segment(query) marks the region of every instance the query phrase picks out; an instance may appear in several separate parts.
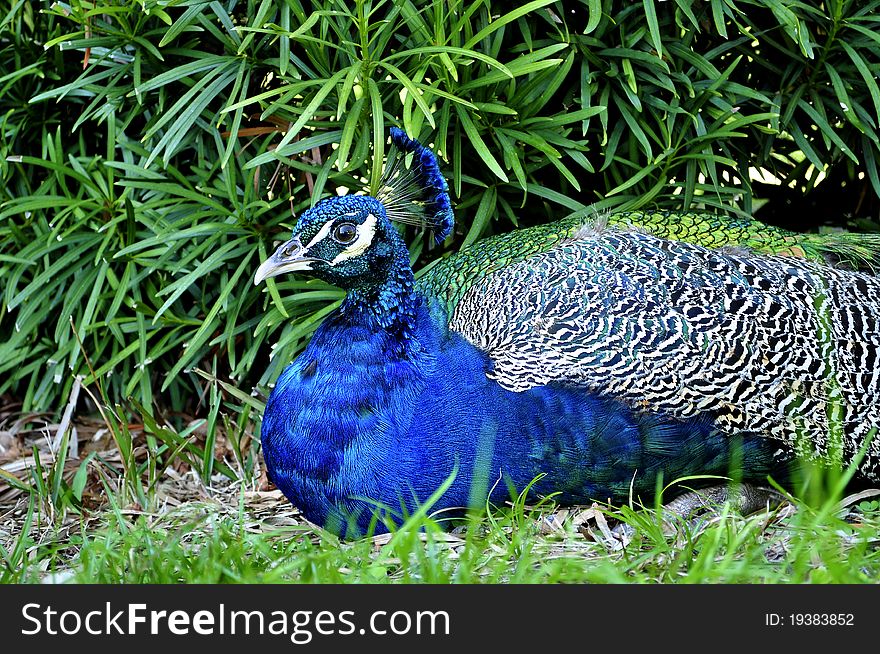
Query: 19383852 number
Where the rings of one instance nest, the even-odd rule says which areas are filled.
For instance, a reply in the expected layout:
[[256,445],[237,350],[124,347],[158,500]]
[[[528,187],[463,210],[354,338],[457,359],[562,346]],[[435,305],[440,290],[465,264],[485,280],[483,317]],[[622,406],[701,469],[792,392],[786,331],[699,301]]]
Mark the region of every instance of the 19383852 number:
[[850,613],[793,613],[789,615],[789,624],[793,626],[854,626],[854,615]]
[[854,614],[850,613],[792,613],[788,614],[774,613],[764,613],[764,620],[765,626],[772,627],[786,627],[791,626],[800,627],[821,626],[840,627],[855,626]]

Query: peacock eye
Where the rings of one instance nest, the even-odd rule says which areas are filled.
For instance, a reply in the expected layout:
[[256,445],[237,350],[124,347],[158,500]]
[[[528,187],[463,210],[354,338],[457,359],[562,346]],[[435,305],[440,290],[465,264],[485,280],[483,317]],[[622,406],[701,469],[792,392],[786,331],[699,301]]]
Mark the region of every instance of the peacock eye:
[[350,222],[342,222],[335,226],[332,235],[334,239],[341,244],[348,244],[354,241],[357,236],[357,228],[355,224]]

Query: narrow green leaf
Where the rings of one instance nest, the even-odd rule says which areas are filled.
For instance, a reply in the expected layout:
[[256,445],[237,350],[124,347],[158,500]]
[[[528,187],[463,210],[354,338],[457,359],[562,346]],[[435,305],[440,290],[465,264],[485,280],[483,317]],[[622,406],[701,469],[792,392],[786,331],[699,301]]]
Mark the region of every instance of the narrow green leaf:
[[655,163],[642,168],[621,184],[608,191],[605,195],[610,196],[617,194],[632,187],[637,184],[643,179],[657,170],[658,167]]
[[[348,69],[342,69],[336,73],[330,78],[324,82],[307,105],[303,108],[298,119],[293,124],[279,143],[276,149],[281,149],[292,141],[300,132],[306,123],[314,119],[315,113],[327,96],[335,89],[337,85],[348,72]],[[254,165],[252,160],[249,164]]]
[[815,108],[802,99],[798,101],[798,106],[811,118],[813,122],[820,130],[824,134],[848,157],[855,163],[859,163],[858,159],[852,151],[836,133],[827,120],[817,112]]
[[507,182],[508,178],[487,147],[470,117],[465,109],[456,105],[456,111],[458,115],[460,123],[464,129],[470,142],[473,146],[482,160],[495,175],[503,181]]
[[839,43],[853,62],[863,79],[867,87],[873,101],[875,110],[875,116],[880,116],[880,93],[875,76],[871,72],[868,66],[860,54],[855,51],[849,44],[840,39]]
[[465,238],[460,247],[463,250],[479,239],[489,221],[496,214],[496,207],[497,191],[495,187],[491,186],[483,193],[472,223]]
[[432,128],[436,130],[436,125],[431,110],[423,98],[422,94],[412,81],[399,69],[395,66],[386,62],[381,65],[400,81],[421,111]]
[[161,388],[164,393],[176,376],[182,372],[185,367],[193,363],[194,353],[198,353],[201,348],[210,335],[215,326],[214,322],[230,294],[237,289],[237,284],[245,270],[249,270],[252,257],[254,250],[249,250],[243,256],[239,265],[231,277],[227,285],[222,289],[212,307],[205,317],[201,326],[195,333],[188,343],[186,352],[174,365],[167,374]]
[[[412,57],[413,55],[430,54],[456,54],[471,59],[476,59],[483,62],[496,69],[505,76],[509,78],[515,77],[508,67],[489,56],[482,53],[465,48],[461,48],[449,46],[425,46],[410,49],[403,51],[394,53],[386,57],[382,61],[383,64],[392,59],[403,57]],[[567,43],[562,45],[567,48]],[[548,3],[547,0],[541,0]]]
[[599,25],[603,15],[602,8],[602,4],[601,0],[589,0],[587,1],[589,16],[588,21],[583,33],[588,34],[592,33]]
[[650,36],[655,49],[659,57],[663,56],[662,44],[659,25],[656,10],[654,4],[654,0],[643,0],[643,5],[645,13],[645,17],[648,24]]
[[192,24],[196,17],[204,11],[206,5],[200,4],[196,4],[187,8],[165,33],[159,43],[159,47],[162,48],[171,42]]
[[493,20],[486,26],[465,42],[463,48],[467,50],[471,49],[475,45],[487,36],[501,27],[531,12],[554,3],[556,0],[534,0],[502,16]]
[[384,166],[384,149],[386,138],[382,100],[378,86],[373,79],[368,78],[368,91],[370,99],[373,123],[373,155],[370,182],[371,193],[375,196],[378,192]]

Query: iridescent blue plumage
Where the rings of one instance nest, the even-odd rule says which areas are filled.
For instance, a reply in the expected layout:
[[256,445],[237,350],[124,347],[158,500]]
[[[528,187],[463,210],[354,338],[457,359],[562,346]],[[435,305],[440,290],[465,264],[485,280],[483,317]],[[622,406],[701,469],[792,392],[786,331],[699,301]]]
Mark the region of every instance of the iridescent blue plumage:
[[[861,373],[876,354],[869,334],[859,356],[843,350],[836,365],[822,365],[817,356],[834,356],[833,339],[853,343],[878,325],[872,313],[880,294],[877,279],[816,264],[723,252],[630,230],[574,229],[557,234],[527,229],[475,245],[481,256],[458,255],[444,260],[416,283],[406,246],[391,219],[429,226],[440,240],[451,232],[452,214],[446,186],[431,152],[396,129],[386,178],[377,197],[351,195],[323,200],[299,219],[291,239],[257,270],[255,281],[286,272],[306,271],[348,291],[342,306],[321,324],[303,353],[281,374],[266,405],[261,436],[269,477],[311,521],[350,536],[368,531],[375,507],[392,522],[412,512],[453,474],[453,482],[432,510],[445,511],[505,500],[539,477],[532,494],[558,493],[560,502],[619,501],[653,493],[658,482],[693,474],[737,476],[744,481],[764,481],[768,474],[784,475],[796,449],[807,457],[829,457],[836,442],[823,427],[831,414],[818,383],[842,370],[837,386],[847,437],[839,441],[846,462],[860,442],[862,425],[876,424],[877,379]],[[801,332],[824,329],[816,316],[832,315],[833,336],[804,336]],[[876,474],[877,448],[861,464],[864,475]],[[810,439],[805,449],[789,435],[806,430]],[[867,399],[858,399],[849,377],[856,379]],[[822,286],[824,306],[817,304],[813,291]],[[840,306],[846,319],[833,318]]]

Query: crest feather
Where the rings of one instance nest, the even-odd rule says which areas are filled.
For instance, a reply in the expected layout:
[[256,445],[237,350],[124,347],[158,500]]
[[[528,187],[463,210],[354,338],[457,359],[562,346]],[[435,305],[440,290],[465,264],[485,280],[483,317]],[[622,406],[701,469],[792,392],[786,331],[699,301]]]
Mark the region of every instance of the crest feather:
[[402,129],[392,127],[390,131],[392,146],[389,151],[379,190],[375,197],[383,204],[389,219],[400,223],[430,228],[437,244],[441,242],[452,232],[454,218],[446,181],[440,172],[436,157],[431,150],[415,140],[408,137]]

